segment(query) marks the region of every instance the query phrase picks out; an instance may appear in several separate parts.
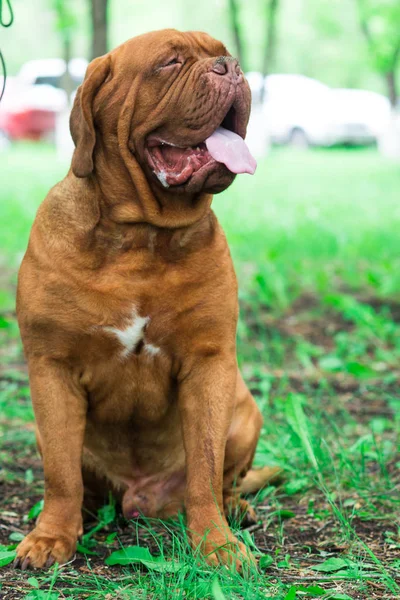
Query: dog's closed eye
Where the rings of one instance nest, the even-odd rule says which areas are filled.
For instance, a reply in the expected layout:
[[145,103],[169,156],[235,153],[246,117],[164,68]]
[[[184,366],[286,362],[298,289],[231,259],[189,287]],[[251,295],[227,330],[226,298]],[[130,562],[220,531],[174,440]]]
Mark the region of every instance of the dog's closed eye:
[[174,57],[162,66],[162,68],[166,68],[174,66],[179,64],[183,64],[183,61],[178,58]]

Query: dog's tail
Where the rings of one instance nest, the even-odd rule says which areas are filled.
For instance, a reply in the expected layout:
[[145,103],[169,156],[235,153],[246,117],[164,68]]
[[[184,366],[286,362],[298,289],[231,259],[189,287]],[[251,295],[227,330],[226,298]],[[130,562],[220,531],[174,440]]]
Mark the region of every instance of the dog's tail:
[[264,467],[259,469],[252,469],[247,473],[240,486],[241,493],[246,494],[256,493],[268,484],[271,483],[275,483],[281,476],[283,470],[279,467]]

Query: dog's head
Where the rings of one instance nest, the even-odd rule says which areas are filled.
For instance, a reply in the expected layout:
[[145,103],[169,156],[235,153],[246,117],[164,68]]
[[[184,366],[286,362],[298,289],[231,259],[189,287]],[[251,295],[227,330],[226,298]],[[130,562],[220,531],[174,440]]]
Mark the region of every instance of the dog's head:
[[76,176],[85,177],[100,169],[112,170],[121,158],[130,172],[141,170],[153,193],[195,195],[201,192],[216,193],[228,187],[237,173],[254,172],[255,164],[244,141],[251,103],[250,90],[236,59],[232,58],[222,43],[203,33],[195,32],[182,33],[175,30],[163,30],[136,37],[90,64],[84,81],[77,94],[71,116],[71,131],[76,147],[71,168]]

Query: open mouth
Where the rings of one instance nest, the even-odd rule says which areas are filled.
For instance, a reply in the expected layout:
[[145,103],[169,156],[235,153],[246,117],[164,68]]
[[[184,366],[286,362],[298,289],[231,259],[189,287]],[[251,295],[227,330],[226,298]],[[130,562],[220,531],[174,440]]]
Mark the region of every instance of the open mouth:
[[164,187],[179,185],[186,183],[193,173],[198,171],[203,167],[215,161],[210,154],[204,142],[194,147],[189,147],[183,148],[164,142],[160,142],[156,145],[152,146],[148,143],[149,162],[156,176]]
[[256,161],[251,155],[243,139],[238,132],[238,122],[237,113],[234,106],[231,106],[220,125],[209,137],[194,146],[182,147],[150,135],[147,141],[146,148],[147,159],[151,168],[164,187],[183,185],[196,173],[202,170],[208,170],[220,163],[224,164],[231,173],[254,173],[256,166]]

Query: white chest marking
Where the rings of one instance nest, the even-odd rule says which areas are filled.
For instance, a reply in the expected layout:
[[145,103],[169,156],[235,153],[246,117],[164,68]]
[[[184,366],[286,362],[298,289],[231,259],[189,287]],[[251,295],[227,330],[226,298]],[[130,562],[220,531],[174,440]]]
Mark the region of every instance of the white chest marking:
[[145,352],[153,356],[159,353],[160,352],[160,348],[152,344],[145,344],[144,348]]
[[118,339],[124,348],[122,355],[124,357],[128,356],[136,347],[140,341],[144,339],[144,330],[150,319],[150,317],[140,317],[134,309],[130,323],[125,329],[120,329],[112,327],[105,327],[104,329],[116,335]]

